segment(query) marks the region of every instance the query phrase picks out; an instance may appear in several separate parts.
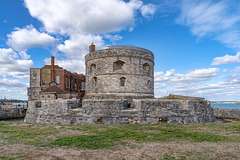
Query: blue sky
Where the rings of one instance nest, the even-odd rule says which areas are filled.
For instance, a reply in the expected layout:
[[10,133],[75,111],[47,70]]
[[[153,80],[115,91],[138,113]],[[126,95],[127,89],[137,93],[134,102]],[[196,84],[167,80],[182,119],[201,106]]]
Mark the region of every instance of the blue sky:
[[57,64],[73,72],[84,73],[84,57],[88,52],[88,47],[93,41],[98,49],[103,49],[107,45],[132,45],[148,49],[154,53],[155,57],[155,97],[160,97],[169,94],[175,94],[204,97],[208,100],[233,100],[240,101],[240,18],[240,1],[236,0],[160,0],[71,0],[67,1],[63,0],[51,0],[47,1],[41,0],[0,0],[0,93],[1,97],[23,99],[27,99],[27,86],[29,86],[29,69],[32,67],[39,68],[50,62],[50,56],[55,55]]

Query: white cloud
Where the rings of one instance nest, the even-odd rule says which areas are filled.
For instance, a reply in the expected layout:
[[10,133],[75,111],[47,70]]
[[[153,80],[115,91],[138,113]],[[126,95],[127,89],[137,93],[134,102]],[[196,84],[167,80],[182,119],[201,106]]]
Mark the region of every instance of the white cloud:
[[[224,44],[228,47],[235,48],[240,49],[239,41],[240,43],[239,24],[240,20],[239,9],[236,7],[239,6],[239,2],[233,1],[233,3],[229,3],[229,1],[202,1],[198,0],[194,1],[190,0],[183,0],[180,6],[181,14],[176,21],[177,23],[189,27],[191,32],[195,35],[201,37],[205,36],[210,37]],[[231,5],[236,2],[235,6]]]
[[[60,0],[39,1],[31,0],[25,0],[25,5],[28,9],[32,17],[35,17],[43,23],[43,27],[48,33],[59,34],[64,36],[68,36],[70,37],[63,42],[65,43],[57,45],[57,50],[63,53],[64,57],[63,59],[60,54],[57,61],[59,65],[71,71],[76,71],[79,73],[84,73],[84,58],[88,51],[89,46],[93,41],[97,50],[104,48],[105,43],[104,39],[108,39],[111,41],[117,41],[123,38],[114,32],[120,31],[126,29],[133,30],[135,23],[135,19],[137,15],[137,12],[142,13],[143,17],[149,18],[155,13],[156,9],[154,5],[150,4],[144,5],[141,0],[131,0],[127,2],[123,0],[91,0],[93,1],[85,0],[68,0],[70,1]],[[48,63],[49,59],[45,59],[45,63]]]
[[148,18],[148,19],[152,17],[156,11],[156,9],[157,9],[155,5],[151,4],[146,4],[148,5],[144,5],[141,9],[141,15],[142,13],[143,17]]
[[[17,99],[26,100],[27,98],[27,84],[19,81],[17,80],[12,80],[0,79],[1,82],[0,87],[0,94],[3,99],[6,96],[7,99]],[[14,84],[17,84],[18,86],[19,87],[15,87]]]
[[227,29],[228,28],[235,24],[240,20],[240,16],[233,16],[229,14],[228,15],[227,8],[228,10],[228,5],[226,1],[222,1],[217,3],[213,3],[210,1],[196,1],[184,0],[182,4],[181,9],[182,12],[180,16],[177,20],[178,23],[189,26],[193,34],[200,36],[203,36],[209,33]]
[[[90,0],[67,0],[69,1],[61,0],[40,1],[30,0],[25,0],[25,6],[29,9],[31,16],[37,18],[43,23],[45,28],[48,32],[65,34],[84,33],[107,33],[112,32],[119,31],[127,27],[134,25],[135,17],[135,12],[140,10],[144,6],[142,1],[138,0],[131,0],[128,2],[121,0]],[[146,14],[154,13],[146,10]],[[148,8],[153,8],[152,6],[148,5]]]
[[231,30],[233,31],[229,31],[221,34],[215,38],[217,40],[221,42],[227,46],[228,47],[233,48],[240,49],[240,31],[236,30]]
[[0,76],[6,77],[7,76],[11,76],[16,78],[27,79],[29,78],[29,71],[30,67],[33,67],[33,61],[31,60],[25,59],[30,57],[25,53],[23,54],[22,52],[22,57],[20,56],[15,52],[11,49],[0,49],[0,65],[1,63],[0,72]]
[[240,72],[240,66],[239,66],[235,68],[234,71],[235,72]]
[[76,35],[71,36],[69,40],[64,41],[64,44],[61,44],[57,46],[57,49],[60,51],[65,53],[65,55],[68,59],[71,58],[76,58],[84,60],[85,55],[89,52],[88,50],[89,46],[93,41],[96,46],[96,48],[100,49],[103,48],[104,44],[104,42],[101,36],[97,35],[89,34],[78,34]]
[[155,82],[167,82],[176,83],[194,82],[205,81],[213,79],[217,74],[218,71],[219,73],[219,69],[217,68],[209,68],[205,69],[197,69],[193,71],[187,72],[189,73],[183,74],[175,73],[175,69],[174,69],[167,71],[164,75],[164,72],[155,72]]
[[205,69],[197,69],[193,71],[189,71],[189,72],[185,74],[181,74],[177,73],[175,69],[170,70],[165,73],[163,72],[156,72],[155,75],[155,96],[158,97],[165,96],[169,94],[176,94],[192,96],[200,96],[205,97],[209,99],[213,99],[217,97],[215,97],[206,93],[210,92],[208,93],[216,92],[217,94],[217,90],[221,89],[221,85],[219,84],[212,84],[208,82],[206,82],[216,78],[218,71],[220,70],[217,68],[209,68]]
[[[57,59],[56,57],[55,62],[55,64],[58,65],[63,68],[69,71],[73,72],[77,72],[79,74],[84,74],[85,72],[85,60],[81,59]],[[51,60],[50,58],[46,58],[44,61],[46,65],[47,64],[49,65]]]
[[27,88],[27,84],[15,79],[9,80],[11,79],[1,78],[0,81],[0,86],[3,88]]
[[19,51],[29,49],[27,48],[40,47],[46,47],[54,45],[56,42],[56,40],[48,34],[39,32],[31,25],[27,26],[25,27],[27,28],[19,29],[21,28],[16,28],[16,31],[11,32],[11,34],[7,34],[8,38],[7,44],[15,50]]
[[122,39],[124,37],[117,35],[107,34],[103,37],[106,38],[113,42],[116,41],[118,41]]
[[226,54],[226,55],[222,57],[218,57],[214,58],[212,63],[210,64],[213,65],[219,65],[224,64],[235,63],[239,63],[240,61],[240,52],[239,52],[235,55],[237,56],[233,56]]
[[175,82],[194,82],[205,81],[213,79],[217,74],[218,71],[219,73],[219,69],[217,68],[209,68],[205,69],[197,69],[193,71],[191,71],[184,75],[185,74],[175,74],[175,77],[170,81]]

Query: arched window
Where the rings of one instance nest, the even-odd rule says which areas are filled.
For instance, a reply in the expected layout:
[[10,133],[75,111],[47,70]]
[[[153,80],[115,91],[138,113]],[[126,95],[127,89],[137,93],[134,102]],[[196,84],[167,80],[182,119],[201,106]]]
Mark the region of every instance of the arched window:
[[97,87],[97,77],[93,77],[92,82],[92,87],[93,89]]
[[120,60],[113,63],[113,69],[114,71],[117,70],[123,69],[124,62]]
[[95,64],[91,64],[90,69],[90,73],[94,73],[96,70],[96,65]]
[[151,81],[149,79],[147,82],[147,87],[150,88],[151,86]]
[[122,77],[121,79],[120,77],[120,86],[125,86],[125,82],[126,78]]
[[143,65],[143,75],[150,76],[150,65],[146,63]]

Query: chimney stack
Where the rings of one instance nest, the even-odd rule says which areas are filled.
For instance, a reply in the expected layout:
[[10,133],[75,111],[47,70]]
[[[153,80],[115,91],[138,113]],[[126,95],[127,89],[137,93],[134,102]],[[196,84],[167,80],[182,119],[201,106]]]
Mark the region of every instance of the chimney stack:
[[95,51],[95,45],[93,43],[93,41],[89,47],[89,53],[91,53]]
[[51,59],[51,82],[54,81],[55,83],[55,75],[54,62],[54,56],[52,56]]

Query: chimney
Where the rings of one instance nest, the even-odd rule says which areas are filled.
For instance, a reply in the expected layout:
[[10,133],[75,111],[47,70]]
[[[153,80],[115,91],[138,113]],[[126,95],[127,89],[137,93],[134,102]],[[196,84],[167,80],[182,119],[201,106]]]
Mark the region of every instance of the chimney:
[[55,75],[54,62],[54,56],[52,56],[51,59],[51,82],[54,81],[55,83]]
[[89,47],[89,53],[91,53],[95,51],[95,45],[93,43],[93,41]]

